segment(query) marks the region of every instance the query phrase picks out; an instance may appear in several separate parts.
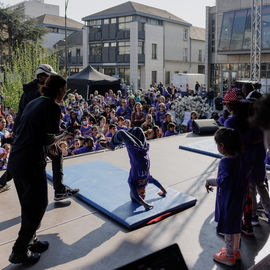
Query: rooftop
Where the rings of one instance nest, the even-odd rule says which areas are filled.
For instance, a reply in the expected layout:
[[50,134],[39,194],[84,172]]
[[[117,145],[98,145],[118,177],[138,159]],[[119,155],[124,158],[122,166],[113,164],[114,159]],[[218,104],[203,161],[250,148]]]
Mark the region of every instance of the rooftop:
[[[65,18],[61,16],[58,16],[49,14],[45,14],[36,18],[37,21],[37,25],[40,25],[50,27],[59,27],[64,28],[65,26]],[[67,18],[67,28],[72,29],[82,29],[83,26],[84,25],[72,19]]]
[[203,28],[192,26],[190,28],[190,38],[194,40],[198,40],[205,41],[205,29]]
[[82,18],[83,21],[93,20],[98,19],[116,17],[125,16],[138,15],[145,16],[161,20],[168,21],[180,24],[188,25],[190,26],[191,24],[184,20],[172,14],[165,10],[160,9],[149,6],[134,2],[130,1],[129,1],[122,4],[115,6],[94,14]]

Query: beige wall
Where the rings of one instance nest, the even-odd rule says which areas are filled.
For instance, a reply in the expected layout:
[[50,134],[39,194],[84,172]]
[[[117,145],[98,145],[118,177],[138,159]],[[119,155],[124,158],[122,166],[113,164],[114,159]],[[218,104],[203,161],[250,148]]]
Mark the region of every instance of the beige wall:
[[184,48],[188,48],[188,57],[189,55],[189,38],[186,40],[184,40],[184,29],[190,27],[186,27],[178,24],[168,23],[170,22],[164,22],[164,30],[165,36],[164,34],[165,42],[165,60],[181,61],[182,62],[183,60]]
[[[191,63],[197,63],[203,65],[205,61],[205,41],[197,40],[191,40]],[[199,50],[203,51],[202,52],[202,60],[203,61],[199,62]]]
[[[163,74],[163,65],[164,61],[163,52],[163,28],[164,27],[155,25],[145,24],[145,42],[144,46],[145,56],[145,65],[144,74],[142,71],[142,81],[144,81],[143,88],[147,89],[152,82],[152,71],[157,71],[157,82],[162,81],[164,81]],[[152,45],[153,43],[157,44],[157,59],[152,59]]]

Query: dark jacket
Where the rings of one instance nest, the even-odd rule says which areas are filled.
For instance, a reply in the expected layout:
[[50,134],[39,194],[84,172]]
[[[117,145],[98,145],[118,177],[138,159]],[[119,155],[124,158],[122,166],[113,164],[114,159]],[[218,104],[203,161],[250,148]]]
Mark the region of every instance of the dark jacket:
[[15,134],[16,132],[16,130],[19,123],[24,109],[29,102],[39,97],[40,96],[38,80],[36,79],[30,82],[31,83],[25,84],[23,85],[23,89],[24,93],[22,95],[20,99],[18,112],[14,122],[13,131]]

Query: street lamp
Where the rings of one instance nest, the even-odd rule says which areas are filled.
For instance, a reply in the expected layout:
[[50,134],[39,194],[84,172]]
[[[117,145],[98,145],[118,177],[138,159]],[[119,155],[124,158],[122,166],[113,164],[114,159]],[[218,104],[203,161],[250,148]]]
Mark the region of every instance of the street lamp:
[[67,64],[68,66],[67,60],[68,62],[67,49],[67,9],[69,1],[70,0],[65,0],[65,74],[67,78],[68,71]]

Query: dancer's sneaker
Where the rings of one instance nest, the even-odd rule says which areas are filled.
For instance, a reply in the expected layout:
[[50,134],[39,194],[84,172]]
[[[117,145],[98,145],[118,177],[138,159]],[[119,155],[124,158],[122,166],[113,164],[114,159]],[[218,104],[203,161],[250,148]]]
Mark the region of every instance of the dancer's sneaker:
[[230,266],[234,266],[236,264],[236,260],[234,256],[232,257],[227,257],[226,253],[226,249],[222,251],[220,251],[220,252],[213,255],[213,259],[217,262]]
[[24,253],[17,253],[13,251],[12,252],[9,258],[9,261],[14,264],[19,264],[30,265],[34,264],[38,262],[40,258],[40,253],[32,252],[29,250],[28,250]]
[[80,190],[81,189],[76,189],[66,188],[66,191],[62,193],[55,193],[54,200],[57,201],[63,200],[73,196],[77,194]]
[[6,184],[4,185],[0,185],[0,193],[4,192],[10,189],[11,187],[11,185],[10,184]]
[[49,246],[49,242],[47,241],[41,241],[37,240],[33,242],[34,243],[29,245],[29,250],[35,253],[42,253],[47,250]]

